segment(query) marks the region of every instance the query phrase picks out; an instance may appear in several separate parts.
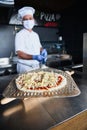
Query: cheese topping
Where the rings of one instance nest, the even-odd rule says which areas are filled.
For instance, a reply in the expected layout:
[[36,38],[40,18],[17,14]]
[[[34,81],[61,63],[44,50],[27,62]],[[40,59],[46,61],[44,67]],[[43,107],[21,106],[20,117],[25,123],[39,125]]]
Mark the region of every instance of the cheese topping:
[[67,82],[66,83],[66,78],[63,76],[57,73],[52,72],[40,71],[38,72],[30,72],[20,75],[16,80],[16,84],[18,89],[25,91],[44,91],[51,90],[55,89],[54,90],[65,86]]

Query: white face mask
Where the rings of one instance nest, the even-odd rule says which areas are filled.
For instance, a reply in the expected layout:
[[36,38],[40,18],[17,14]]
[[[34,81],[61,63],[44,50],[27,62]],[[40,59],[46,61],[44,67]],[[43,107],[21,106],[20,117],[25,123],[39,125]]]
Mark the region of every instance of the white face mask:
[[27,29],[32,29],[34,26],[35,25],[34,20],[24,20],[23,22],[23,26]]

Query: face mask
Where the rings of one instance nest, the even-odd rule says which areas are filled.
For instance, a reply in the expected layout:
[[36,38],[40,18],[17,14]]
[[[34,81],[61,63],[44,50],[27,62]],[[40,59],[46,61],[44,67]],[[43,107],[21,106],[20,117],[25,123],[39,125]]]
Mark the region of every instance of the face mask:
[[34,26],[34,20],[24,20],[23,22],[23,26],[27,29],[32,29]]

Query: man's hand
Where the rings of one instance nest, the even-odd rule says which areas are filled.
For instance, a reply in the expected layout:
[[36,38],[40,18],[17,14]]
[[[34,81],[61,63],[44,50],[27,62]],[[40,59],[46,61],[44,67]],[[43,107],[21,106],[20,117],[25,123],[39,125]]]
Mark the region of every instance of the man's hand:
[[32,59],[37,60],[40,62],[43,61],[44,57],[41,55],[34,55],[33,54]]
[[41,54],[43,57],[42,63],[45,64],[47,59],[47,53],[46,49],[43,49],[41,53]]
[[41,53],[41,54],[45,59],[47,57],[47,53],[46,49],[43,49]]

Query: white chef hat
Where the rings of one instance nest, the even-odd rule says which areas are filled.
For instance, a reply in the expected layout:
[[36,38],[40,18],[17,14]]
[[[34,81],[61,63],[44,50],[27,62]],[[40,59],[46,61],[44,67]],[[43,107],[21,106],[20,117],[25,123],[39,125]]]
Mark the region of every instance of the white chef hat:
[[29,15],[28,14],[33,16],[34,12],[35,14],[35,9],[32,7],[22,7],[22,8],[18,10],[18,13],[19,17],[23,18],[25,15]]

